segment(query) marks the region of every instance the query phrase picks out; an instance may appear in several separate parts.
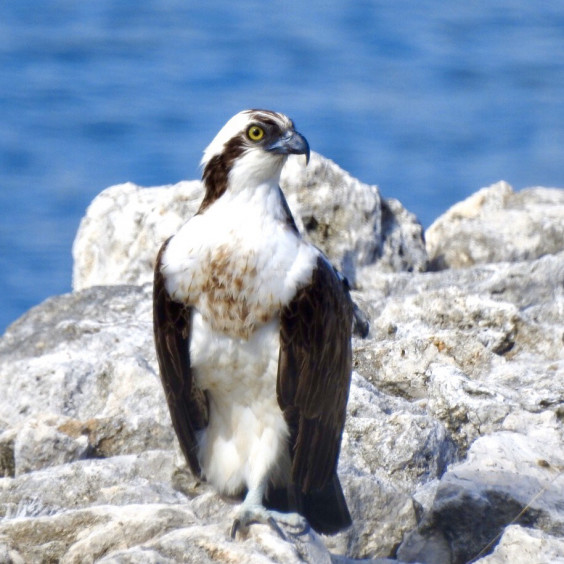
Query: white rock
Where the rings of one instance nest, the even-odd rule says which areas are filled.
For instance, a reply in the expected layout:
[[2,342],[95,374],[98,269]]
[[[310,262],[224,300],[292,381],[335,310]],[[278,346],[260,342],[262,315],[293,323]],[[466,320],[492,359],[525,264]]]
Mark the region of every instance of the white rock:
[[482,564],[564,564],[564,539],[550,535],[537,529],[528,528],[517,525],[511,525],[506,528],[500,541],[492,554],[476,561]]
[[[80,554],[96,555],[121,550],[117,537],[105,544],[104,537],[120,518],[117,510],[99,526],[97,518],[85,512],[67,521],[61,516],[69,511],[84,511],[97,506],[126,507],[143,503],[187,507],[214,531],[215,544],[232,543],[228,536],[232,506],[211,492],[209,487],[198,488],[175,467],[185,463],[179,458],[158,376],[152,339],[150,287],[105,286],[93,288],[49,300],[12,325],[0,342],[0,377],[6,385],[6,393],[0,402],[4,430],[0,442],[12,459],[11,470],[0,487],[0,515],[5,517],[5,535],[17,541],[19,529],[16,522],[56,516],[55,524],[45,524],[45,530],[56,536],[51,527],[65,535],[62,523],[80,529],[80,519],[84,519],[84,530],[69,544],[61,538],[55,557],[72,561]],[[409,493],[418,485],[439,477],[456,451],[442,424],[408,401],[383,394],[356,374],[350,397],[348,418],[341,457],[341,475],[356,525],[325,543],[334,552],[352,557],[388,555],[401,540],[403,534],[416,526],[416,513]],[[328,551],[314,536],[284,548],[316,562]],[[12,548],[29,559],[42,547],[45,539],[28,537],[25,544],[12,543]],[[158,543],[150,546],[154,558],[174,558],[181,553]],[[256,547],[258,561],[270,553],[271,531]],[[118,556],[125,561],[138,558],[140,539]],[[189,552],[194,541],[194,532],[185,532],[174,537]],[[123,518],[126,528],[136,524],[126,511]],[[237,545],[233,551],[243,554]]]
[[479,191],[463,201],[456,204],[434,222],[425,234],[428,255],[433,269],[468,267],[475,264],[506,261],[529,260],[551,253],[558,252],[564,248],[564,189],[530,188],[516,193],[507,183],[502,181]]
[[[354,339],[354,373],[339,470],[354,522],[350,529],[330,538],[307,535],[284,542],[268,527],[256,526],[246,540],[231,541],[228,533],[236,501],[219,497],[208,485],[195,482],[180,455],[157,373],[151,322],[151,267],[157,245],[196,209],[201,196],[199,182],[164,189],[143,189],[130,185],[108,189],[91,206],[76,241],[76,285],[147,281],[146,286],[101,285],[45,301],[12,325],[0,340],[0,497],[0,561],[18,562],[50,561],[159,562],[322,562],[330,557],[335,564],[348,564],[358,557],[384,563],[387,557],[430,563],[464,562],[474,557],[512,559],[519,538],[527,551],[539,547],[540,554],[556,555],[564,534],[562,469],[564,461],[564,251],[552,252],[549,246],[523,246],[508,227],[494,237],[478,219],[495,216],[500,224],[513,222],[515,209],[535,223],[545,206],[559,208],[558,191],[536,189],[515,194],[503,185],[484,193],[457,212],[468,229],[469,247],[486,238],[496,253],[475,253],[487,260],[519,260],[430,273],[419,273],[417,244],[404,247],[402,241],[417,236],[416,226],[393,201],[382,202],[375,187],[366,187],[318,156],[310,169],[289,169],[286,189],[293,206],[304,206],[297,218],[357,276],[354,297],[371,318],[369,339]],[[352,237],[344,226],[362,211],[375,215],[366,231],[357,223]],[[555,210],[542,230],[557,237],[561,225]],[[341,208],[348,198],[355,201],[351,215]],[[361,267],[374,250],[378,263]],[[330,197],[341,204],[332,211]],[[339,234],[327,230],[338,223]]]
[[555,414],[545,413],[537,415],[525,414],[508,423],[508,427],[518,428],[522,431],[500,431],[480,437],[471,446],[465,461],[451,466],[439,483],[433,505],[420,524],[418,530],[407,537],[398,553],[400,557],[409,561],[433,562],[433,554],[447,542],[454,562],[466,562],[488,553],[494,547],[506,526],[514,523],[541,528],[545,532],[561,535],[564,528],[564,436],[562,427]]
[[91,286],[107,284],[143,284],[151,281],[156,255],[161,244],[179,229],[184,222],[197,211],[202,195],[201,183],[197,180],[159,188],[142,188],[131,183],[113,186],[100,193],[89,206],[79,228],[73,247],[73,289],[78,290]]

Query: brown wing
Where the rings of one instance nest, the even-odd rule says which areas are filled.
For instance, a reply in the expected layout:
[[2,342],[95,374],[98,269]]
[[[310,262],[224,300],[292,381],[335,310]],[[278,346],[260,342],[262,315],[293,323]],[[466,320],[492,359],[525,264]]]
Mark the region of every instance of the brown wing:
[[154,276],[153,301],[153,315],[154,335],[160,375],[174,428],[185,457],[195,475],[201,477],[201,470],[197,457],[197,447],[196,432],[208,424],[208,408],[206,396],[196,385],[193,380],[190,364],[189,347],[191,332],[191,307],[173,301],[166,290],[164,277],[161,267],[162,256],[170,239],[162,245],[157,258]]
[[345,419],[352,364],[351,338],[353,307],[346,285],[333,268],[324,258],[320,257],[309,285],[299,290],[295,298],[281,313],[280,349],[277,388],[278,401],[291,431],[292,467],[292,479],[303,493],[326,486],[335,474]]

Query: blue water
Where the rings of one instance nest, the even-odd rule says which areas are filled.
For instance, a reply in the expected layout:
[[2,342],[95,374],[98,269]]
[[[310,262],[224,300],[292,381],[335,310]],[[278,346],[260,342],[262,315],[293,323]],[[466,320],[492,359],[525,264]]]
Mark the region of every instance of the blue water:
[[272,108],[290,114],[315,150],[331,158],[362,181],[378,184],[385,197],[396,197],[427,226],[452,204],[483,186],[504,178],[517,188],[533,185],[564,186],[564,1],[475,0],[471,2],[322,0],[192,2],[188,0],[148,1],[4,0],[0,5],[0,331],[30,307],[49,296],[71,290],[71,244],[85,208],[98,192],[112,184],[131,180],[145,186],[196,178],[202,149],[231,114],[248,107]]

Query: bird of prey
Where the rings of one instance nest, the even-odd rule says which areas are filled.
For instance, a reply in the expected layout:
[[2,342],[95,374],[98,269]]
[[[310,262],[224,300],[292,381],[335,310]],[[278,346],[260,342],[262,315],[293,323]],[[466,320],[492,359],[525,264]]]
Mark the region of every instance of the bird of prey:
[[230,119],[204,151],[202,162],[205,193],[198,212],[163,244],[157,256],[154,279],[154,333],[161,378],[172,420],[182,450],[193,474],[211,483],[220,494],[246,496],[237,508],[231,533],[234,537],[255,522],[268,523],[281,533],[278,522],[307,522],[319,533],[334,534],[352,522],[336,471],[351,376],[351,330],[354,311],[346,280],[332,266],[320,250],[301,237],[279,185],[281,170],[289,154],[302,154],[309,161],[309,144],[286,115],[264,110],[246,110]]

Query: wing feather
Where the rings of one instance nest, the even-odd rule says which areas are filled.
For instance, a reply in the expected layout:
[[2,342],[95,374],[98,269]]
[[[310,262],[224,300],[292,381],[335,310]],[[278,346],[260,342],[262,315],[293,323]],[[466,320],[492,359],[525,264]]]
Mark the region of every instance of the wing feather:
[[165,286],[165,280],[162,270],[162,256],[170,239],[162,245],[157,258],[154,276],[153,299],[153,319],[155,343],[160,374],[173,425],[185,457],[195,475],[201,477],[201,470],[197,455],[197,441],[196,432],[208,425],[208,407],[206,395],[198,388],[193,379],[190,363],[189,345],[191,334],[191,308],[170,298]]
[[320,255],[313,273],[311,283],[298,291],[294,299],[281,312],[280,348],[277,387],[278,401],[291,432],[292,474],[293,481],[303,493],[324,488],[335,475],[345,419],[352,365],[351,337],[353,314],[353,304],[346,286],[331,265]]

